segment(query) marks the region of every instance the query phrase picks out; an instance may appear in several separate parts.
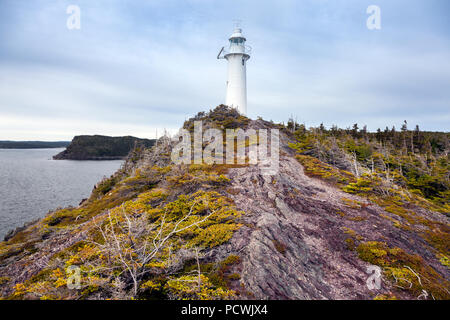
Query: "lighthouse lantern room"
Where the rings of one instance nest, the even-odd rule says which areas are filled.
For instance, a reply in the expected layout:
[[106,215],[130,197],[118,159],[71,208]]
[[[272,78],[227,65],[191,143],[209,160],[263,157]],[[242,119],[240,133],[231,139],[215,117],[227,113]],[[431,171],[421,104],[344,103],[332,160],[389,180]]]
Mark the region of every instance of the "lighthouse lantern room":
[[217,57],[219,59],[226,59],[228,62],[228,74],[226,90],[226,105],[236,108],[241,114],[246,115],[247,113],[247,100],[246,77],[246,61],[250,58],[251,48],[245,44],[246,40],[242,33],[242,29],[237,26],[229,39],[229,46],[226,50],[223,46]]

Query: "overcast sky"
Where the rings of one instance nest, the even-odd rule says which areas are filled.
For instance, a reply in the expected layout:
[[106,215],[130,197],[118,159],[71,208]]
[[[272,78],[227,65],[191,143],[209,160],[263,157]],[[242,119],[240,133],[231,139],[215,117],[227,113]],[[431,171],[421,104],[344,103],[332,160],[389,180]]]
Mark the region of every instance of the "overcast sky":
[[[342,128],[356,123],[368,126],[369,130],[400,125],[406,119],[411,127],[418,123],[422,129],[450,131],[450,0],[301,0],[281,1],[141,0],[0,0],[0,140],[68,140],[79,134],[130,135],[153,138],[157,129],[159,135],[164,128],[173,131],[180,127],[185,119],[200,111],[208,110],[225,101],[226,61],[215,58],[233,30],[233,19],[239,19],[253,53],[247,67],[249,116],[282,122],[293,115],[308,126],[336,124]],[[381,8],[381,30],[368,30],[366,8],[373,3]],[[68,5],[78,5],[81,10],[81,30],[69,30],[66,26]]]

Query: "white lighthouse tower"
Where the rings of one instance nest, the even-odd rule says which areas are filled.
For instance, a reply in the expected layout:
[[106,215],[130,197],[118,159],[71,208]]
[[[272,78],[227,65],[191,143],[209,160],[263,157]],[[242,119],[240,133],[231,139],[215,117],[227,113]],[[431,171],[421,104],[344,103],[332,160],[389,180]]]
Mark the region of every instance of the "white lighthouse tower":
[[242,33],[242,29],[237,26],[229,39],[229,46],[226,50],[223,46],[217,57],[219,59],[226,59],[228,62],[228,73],[226,93],[226,105],[236,108],[241,114],[246,115],[247,113],[247,99],[246,76],[246,61],[250,58],[251,48],[245,45],[246,39]]

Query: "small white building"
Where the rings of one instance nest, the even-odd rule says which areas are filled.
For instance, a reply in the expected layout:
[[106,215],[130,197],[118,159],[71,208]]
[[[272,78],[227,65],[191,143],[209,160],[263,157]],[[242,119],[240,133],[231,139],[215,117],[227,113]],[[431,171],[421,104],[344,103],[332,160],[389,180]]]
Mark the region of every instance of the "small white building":
[[241,28],[236,28],[229,39],[229,46],[226,50],[224,46],[216,57],[219,59],[226,59],[228,62],[228,74],[226,90],[226,105],[236,108],[241,114],[246,115],[247,113],[247,99],[246,76],[246,61],[250,58],[251,48],[245,44],[246,38],[243,36]]

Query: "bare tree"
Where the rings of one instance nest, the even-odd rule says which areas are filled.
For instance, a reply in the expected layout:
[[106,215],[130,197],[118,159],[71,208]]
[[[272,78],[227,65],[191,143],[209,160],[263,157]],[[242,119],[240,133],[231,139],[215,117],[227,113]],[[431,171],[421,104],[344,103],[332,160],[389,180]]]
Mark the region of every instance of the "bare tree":
[[[169,240],[179,233],[188,229],[192,228],[201,224],[211,217],[217,211],[211,211],[199,220],[183,225],[193,214],[194,208],[200,201],[194,201],[188,213],[181,217],[175,222],[167,222],[167,209],[163,214],[158,223],[150,224],[145,216],[138,214],[128,214],[123,206],[120,216],[112,216],[109,211],[106,223],[98,228],[105,243],[100,243],[92,241],[99,249],[102,254],[107,257],[110,265],[117,269],[121,270],[120,274],[127,273],[132,280],[134,296],[138,291],[140,280],[152,269],[146,266],[146,265],[156,258],[161,251],[169,245]],[[199,266],[198,257],[198,248],[196,248],[197,263]],[[200,270],[199,272],[199,287],[200,285]]]
[[353,161],[355,173],[356,177],[359,178],[360,176],[359,172],[358,167],[357,157],[355,152],[352,152],[353,157]]

